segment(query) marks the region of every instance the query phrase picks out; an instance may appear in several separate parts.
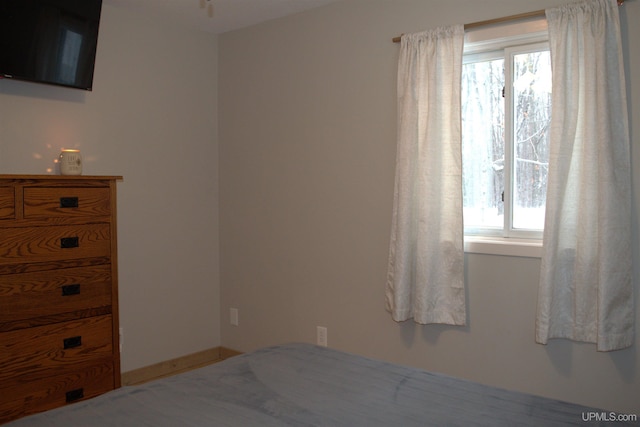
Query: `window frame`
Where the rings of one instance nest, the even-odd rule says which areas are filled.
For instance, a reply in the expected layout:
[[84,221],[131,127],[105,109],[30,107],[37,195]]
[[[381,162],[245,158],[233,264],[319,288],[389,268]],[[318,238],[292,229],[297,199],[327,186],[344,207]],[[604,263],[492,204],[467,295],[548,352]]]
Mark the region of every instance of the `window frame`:
[[[531,21],[514,23],[470,31],[465,36],[463,64],[480,60],[489,60],[493,58],[505,58],[505,99],[512,102],[505,102],[505,122],[513,124],[513,102],[511,98],[513,75],[512,65],[513,55],[549,49],[547,26],[545,17]],[[502,228],[489,229],[485,228],[465,228],[464,232],[465,246],[465,252],[513,256],[534,257],[539,258],[541,254],[543,231],[537,230],[513,229],[512,202],[504,204],[504,223]],[[512,140],[513,126],[506,126],[505,131],[505,141],[510,141],[505,147],[505,158],[510,158],[508,169],[505,174],[505,193],[510,195],[513,178],[513,145]]]

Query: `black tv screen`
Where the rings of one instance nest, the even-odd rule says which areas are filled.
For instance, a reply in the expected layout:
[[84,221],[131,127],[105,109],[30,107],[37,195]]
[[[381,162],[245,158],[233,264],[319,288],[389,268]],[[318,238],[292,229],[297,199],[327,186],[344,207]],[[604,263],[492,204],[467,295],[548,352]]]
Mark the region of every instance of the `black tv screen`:
[[88,90],[92,90],[95,59],[102,0],[0,0],[0,77],[52,84]]

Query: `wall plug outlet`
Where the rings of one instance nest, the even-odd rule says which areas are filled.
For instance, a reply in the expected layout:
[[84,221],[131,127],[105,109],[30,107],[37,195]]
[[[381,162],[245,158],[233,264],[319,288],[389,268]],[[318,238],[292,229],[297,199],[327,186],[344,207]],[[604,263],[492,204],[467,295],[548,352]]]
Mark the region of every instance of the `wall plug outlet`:
[[317,343],[318,345],[326,347],[328,344],[328,332],[326,327],[318,326],[317,327]]

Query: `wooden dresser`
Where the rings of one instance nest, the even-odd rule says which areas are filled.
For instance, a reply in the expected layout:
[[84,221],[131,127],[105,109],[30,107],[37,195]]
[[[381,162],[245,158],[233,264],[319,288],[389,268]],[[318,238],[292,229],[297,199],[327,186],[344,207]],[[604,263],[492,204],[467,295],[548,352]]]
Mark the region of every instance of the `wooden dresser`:
[[116,181],[122,177],[102,176],[0,175],[0,424],[19,417],[95,396],[120,386],[120,373],[117,283],[116,228]]

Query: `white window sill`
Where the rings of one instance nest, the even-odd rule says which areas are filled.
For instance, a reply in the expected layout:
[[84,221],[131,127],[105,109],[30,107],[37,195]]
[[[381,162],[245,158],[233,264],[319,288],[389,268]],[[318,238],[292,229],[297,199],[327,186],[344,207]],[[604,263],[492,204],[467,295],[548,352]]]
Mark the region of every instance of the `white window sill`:
[[510,256],[540,258],[542,254],[542,240],[536,239],[524,239],[512,238],[492,237],[470,236],[465,236],[464,241],[464,249],[466,253],[471,253]]

